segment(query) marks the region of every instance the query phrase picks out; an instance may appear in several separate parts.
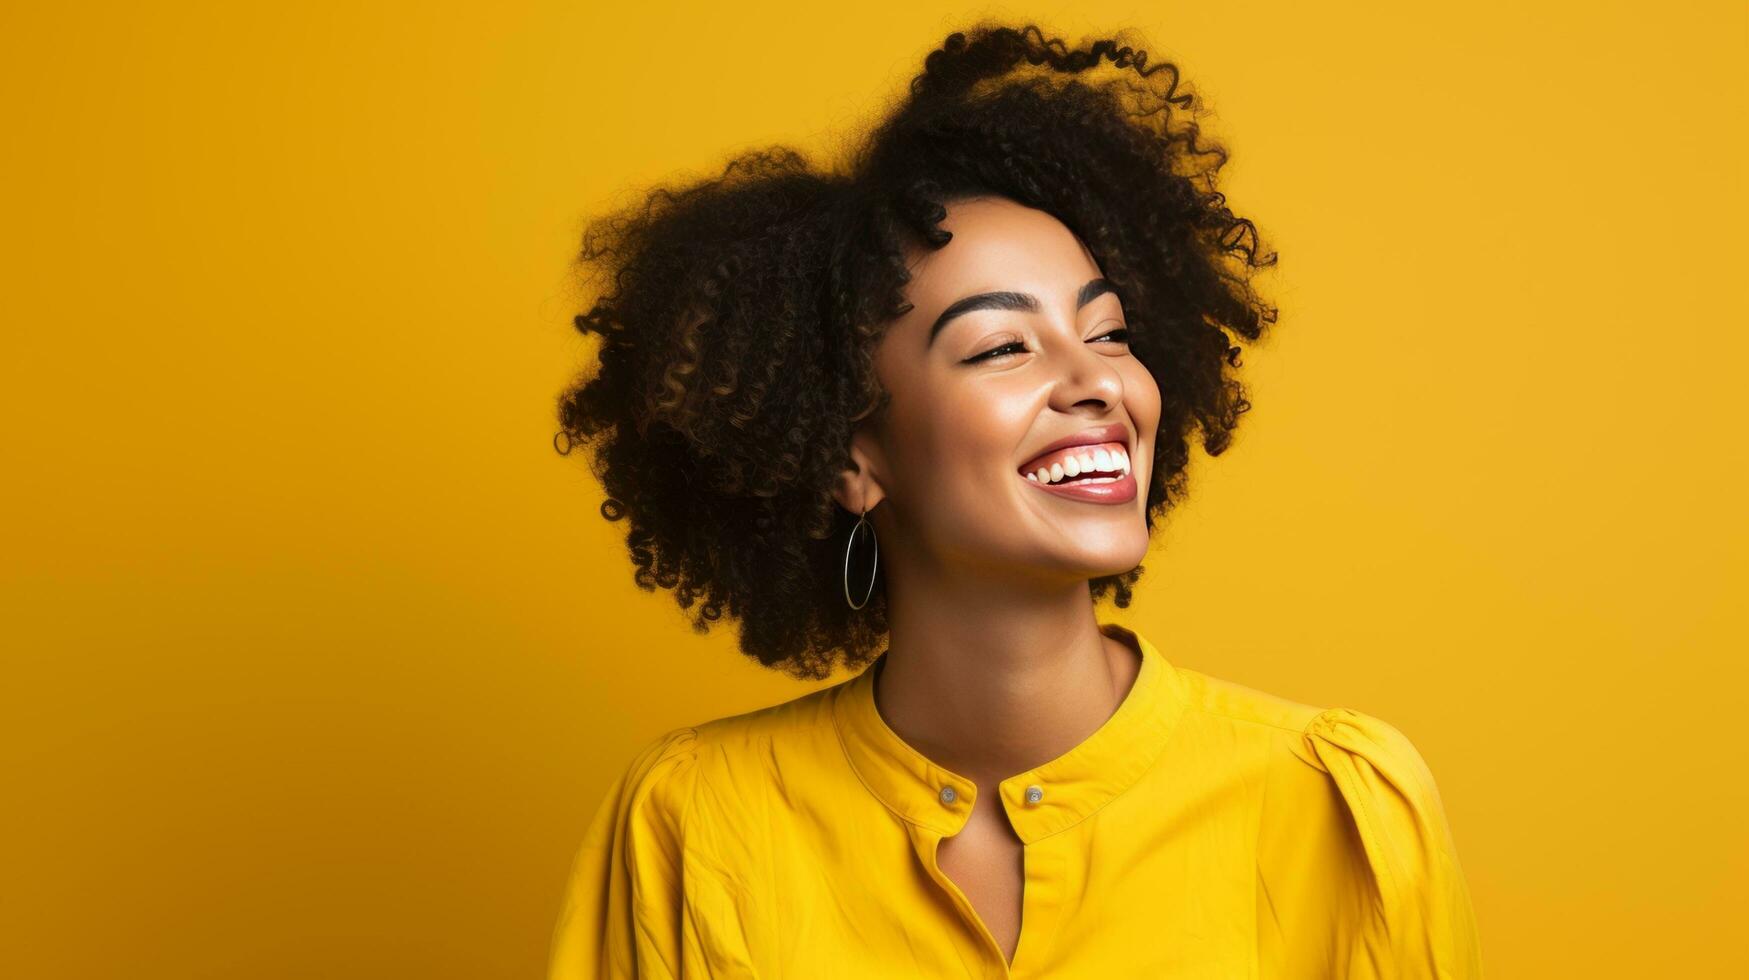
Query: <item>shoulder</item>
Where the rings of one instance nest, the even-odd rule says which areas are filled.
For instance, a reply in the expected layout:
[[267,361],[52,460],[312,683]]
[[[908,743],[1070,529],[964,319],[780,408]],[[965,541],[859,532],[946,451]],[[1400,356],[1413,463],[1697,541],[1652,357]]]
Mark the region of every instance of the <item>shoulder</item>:
[[755,810],[747,804],[758,793],[757,771],[778,766],[778,753],[794,751],[825,716],[824,690],[760,709],[666,729],[646,738],[613,766],[612,782],[598,804],[586,833],[585,853],[618,854],[618,859],[634,866],[645,864],[658,870],[678,866],[682,852],[715,851],[723,838],[734,840],[733,828]]
[[832,707],[836,692],[851,682],[853,678],[794,697],[782,702],[735,714],[726,715],[698,723],[694,727],[704,749],[715,756],[731,760],[751,752],[765,751],[772,745],[804,743],[813,738],[833,735]]
[[1337,791],[1357,834],[1385,905],[1399,907],[1418,901],[1418,892],[1441,885],[1437,878],[1455,872],[1455,849],[1438,786],[1421,752],[1400,729],[1378,717],[1340,706],[1320,712],[1305,727],[1299,753],[1307,764],[1323,772]]
[[[1369,957],[1390,959],[1403,974],[1468,978],[1480,976],[1480,950],[1471,898],[1437,782],[1420,750],[1398,727],[1372,715],[1343,706],[1316,710],[1272,763],[1266,791],[1270,798],[1258,836],[1261,874],[1284,882],[1296,867],[1322,867],[1321,880],[1356,881],[1362,901],[1343,914],[1355,917]],[[1308,860],[1307,851],[1319,851],[1322,856]]]
[[677,844],[683,836],[685,815],[689,809],[698,772],[699,743],[697,727],[683,726],[670,729],[644,741],[618,769],[617,775],[598,807],[588,834],[591,844],[632,852]]
[[[1346,707],[1329,707],[1307,704],[1189,669],[1178,668],[1191,706],[1216,723],[1259,730],[1278,747],[1271,760],[1282,764],[1297,759],[1301,766],[1326,775],[1344,794],[1374,792],[1389,787],[1425,806],[1438,803],[1437,790],[1431,773],[1419,750],[1397,727],[1377,717]],[[1363,772],[1381,777],[1383,782],[1372,783],[1362,777]],[[1364,805],[1364,797],[1352,801]]]
[[1382,793],[1400,799],[1402,803],[1421,809],[1437,808],[1440,803],[1434,777],[1420,751],[1401,730],[1380,718],[1346,707],[1332,707],[1316,713],[1303,728],[1303,745],[1308,761],[1325,770],[1346,793],[1351,790],[1374,798]]
[[614,779],[590,820],[571,866],[564,905],[554,933],[548,975],[553,980],[581,980],[585,977],[646,975],[655,964],[666,975],[679,975],[680,964],[700,962],[707,956],[744,963],[746,952],[719,936],[708,951],[698,945],[700,925],[691,919],[699,909],[721,909],[748,914],[745,869],[759,866],[760,835],[750,832],[765,816],[758,771],[779,761],[773,747],[795,741],[816,714],[817,692],[781,705],[667,729],[649,737],[616,763]]
[[1422,753],[1396,725],[1346,706],[1292,711],[1297,729],[1283,724],[1272,743],[1257,829],[1256,854],[1260,894],[1268,904],[1272,943],[1288,958],[1327,955],[1333,935],[1349,937],[1335,954],[1345,975],[1437,976],[1443,980],[1477,980],[1483,973],[1476,917],[1438,788]]
[[1358,829],[1370,857],[1387,869],[1402,862],[1396,852],[1413,845],[1428,846],[1446,844],[1443,807],[1435,780],[1421,752],[1400,729],[1378,717],[1347,707],[1317,707],[1198,674],[1192,683],[1196,703],[1217,722],[1263,732],[1263,751],[1268,769],[1267,796],[1271,811],[1307,818],[1316,810]]
[[838,751],[831,713],[833,685],[772,705],[669,729],[645,741],[622,767],[615,790],[626,806],[658,812],[679,830],[689,812],[701,806],[725,806],[745,813],[745,805],[761,786],[787,772],[799,774],[821,761],[830,761],[827,751]]
[[1221,744],[1250,746],[1244,757],[1269,766],[1271,791],[1278,796],[1291,793],[1302,807],[1324,799],[1355,812],[1361,820],[1382,816],[1394,807],[1429,813],[1439,808],[1438,790],[1420,751],[1397,727],[1377,717],[1346,707],[1327,707],[1304,703],[1192,670],[1180,669],[1189,706],[1222,732]]
[[1323,709],[1190,669],[1177,666],[1175,671],[1181,681],[1190,706],[1214,719],[1289,733],[1300,733]]

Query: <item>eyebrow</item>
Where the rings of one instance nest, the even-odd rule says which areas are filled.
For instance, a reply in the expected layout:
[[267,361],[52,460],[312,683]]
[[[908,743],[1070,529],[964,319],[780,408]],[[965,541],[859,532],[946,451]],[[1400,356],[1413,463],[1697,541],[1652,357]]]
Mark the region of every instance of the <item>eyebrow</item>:
[[[931,326],[927,346],[932,345],[937,335],[953,318],[978,310],[1005,310],[1029,313],[1037,313],[1040,307],[1039,300],[1031,294],[1009,291],[994,291],[965,297],[949,305]],[[1078,292],[1076,307],[1077,311],[1104,293],[1115,293],[1115,286],[1108,280],[1102,277],[1087,282]]]

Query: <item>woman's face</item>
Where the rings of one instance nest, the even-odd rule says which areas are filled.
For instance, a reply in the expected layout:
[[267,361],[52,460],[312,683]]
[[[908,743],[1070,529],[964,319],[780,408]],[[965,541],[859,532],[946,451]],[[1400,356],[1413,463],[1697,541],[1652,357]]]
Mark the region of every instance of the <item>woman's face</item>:
[[[906,296],[913,308],[890,325],[875,354],[875,371],[891,398],[886,410],[853,439],[853,454],[864,473],[839,499],[852,511],[884,501],[887,506],[869,515],[882,538],[883,564],[922,562],[939,572],[1057,584],[1125,572],[1143,561],[1149,542],[1144,513],[1161,397],[1151,373],[1128,349],[1121,298],[1104,287],[1095,259],[1067,227],[1047,213],[996,197],[952,203],[941,225],[953,238],[943,249],[914,253]],[[1067,476],[1086,459],[1096,468],[1049,489],[1022,474],[1044,469]],[[1092,444],[1045,454],[1052,443],[1091,433]],[[1115,482],[1109,474],[1124,469],[1116,447],[1126,453],[1130,472]]]

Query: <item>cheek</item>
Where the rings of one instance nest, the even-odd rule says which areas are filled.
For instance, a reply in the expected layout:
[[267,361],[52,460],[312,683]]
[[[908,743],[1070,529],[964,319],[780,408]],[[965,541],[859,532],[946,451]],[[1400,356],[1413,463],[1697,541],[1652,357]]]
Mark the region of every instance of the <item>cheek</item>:
[[895,448],[906,466],[906,483],[927,487],[930,492],[980,499],[992,491],[992,481],[1013,470],[1038,409],[1034,391],[987,383],[973,385],[942,380],[932,385],[919,376],[895,434],[902,444]]
[[1126,406],[1141,434],[1151,438],[1158,424],[1161,408],[1161,396],[1157,381],[1144,365],[1139,361],[1131,359],[1124,378]]
[[977,384],[966,383],[949,387],[942,392],[940,430],[946,435],[945,448],[963,458],[966,463],[986,467],[993,463],[999,468],[1011,467],[1018,462],[1018,455],[1040,412],[1041,397],[1036,385],[1021,383],[1017,372],[1013,383],[1004,384],[1001,379],[984,378]]

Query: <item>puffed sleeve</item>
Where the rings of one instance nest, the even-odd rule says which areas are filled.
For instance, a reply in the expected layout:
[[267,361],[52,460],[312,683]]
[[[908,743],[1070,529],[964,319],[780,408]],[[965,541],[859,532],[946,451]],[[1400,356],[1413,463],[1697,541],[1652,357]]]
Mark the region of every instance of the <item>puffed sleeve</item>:
[[1474,980],[1483,976],[1478,931],[1471,900],[1434,778],[1419,752],[1399,730],[1379,719],[1348,708],[1333,708],[1318,713],[1304,731],[1307,747],[1331,777],[1351,818],[1364,851],[1374,907],[1358,932],[1361,939],[1347,976]]
[[683,958],[690,955],[684,934],[682,859],[688,809],[696,776],[697,730],[688,726],[670,731],[646,745],[617,779],[594,814],[572,865],[550,952],[548,980],[596,980],[600,978],[676,978],[684,975]]

